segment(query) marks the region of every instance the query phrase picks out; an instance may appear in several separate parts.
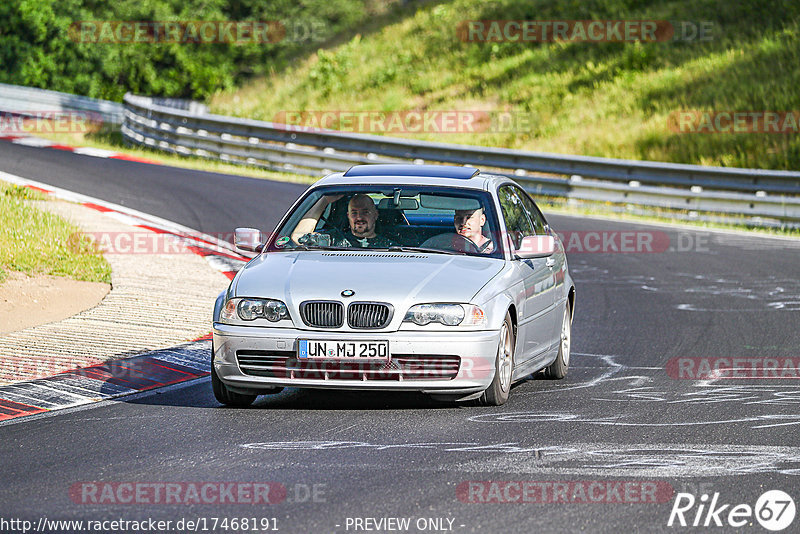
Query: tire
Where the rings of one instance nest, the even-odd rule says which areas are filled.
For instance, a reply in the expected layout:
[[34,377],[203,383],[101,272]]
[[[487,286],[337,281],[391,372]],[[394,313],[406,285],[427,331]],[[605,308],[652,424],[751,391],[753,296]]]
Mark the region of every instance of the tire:
[[559,349],[558,354],[554,362],[546,368],[544,373],[546,378],[551,379],[563,379],[567,374],[570,359],[571,339],[571,321],[569,300],[567,301],[565,307],[561,330]]
[[236,393],[229,390],[221,380],[217,374],[213,363],[214,353],[213,344],[212,346],[211,379],[213,393],[217,401],[226,406],[239,407],[246,407],[251,405],[256,399],[258,395],[252,395]]
[[507,313],[502,327],[499,341],[495,364],[495,375],[490,385],[479,399],[479,404],[490,406],[499,406],[504,404],[508,400],[511,387],[511,379],[513,375],[515,343],[514,333],[512,321],[509,313]]

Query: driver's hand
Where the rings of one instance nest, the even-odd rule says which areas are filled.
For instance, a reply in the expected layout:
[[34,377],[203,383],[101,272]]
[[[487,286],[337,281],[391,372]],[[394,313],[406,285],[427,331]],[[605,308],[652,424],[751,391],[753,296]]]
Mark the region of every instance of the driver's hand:
[[330,246],[330,236],[327,234],[323,234],[315,232],[305,234],[299,238],[298,243],[302,245],[311,246]]

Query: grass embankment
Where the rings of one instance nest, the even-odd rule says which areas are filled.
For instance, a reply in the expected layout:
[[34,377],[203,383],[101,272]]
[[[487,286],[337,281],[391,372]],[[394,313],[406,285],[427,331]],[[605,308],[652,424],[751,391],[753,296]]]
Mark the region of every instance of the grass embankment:
[[[726,111],[800,111],[800,4],[793,0],[768,2],[715,0],[651,2],[616,0],[578,2],[454,0],[413,4],[390,22],[380,21],[365,26],[338,45],[315,51],[290,66],[249,83],[239,89],[219,92],[209,101],[213,112],[271,121],[285,111],[399,111],[468,110],[509,113],[519,119],[516,131],[470,134],[419,134],[412,137],[440,141],[526,149],[548,152],[713,165],[777,169],[800,169],[800,134],[693,134],[673,132],[669,126],[670,113],[685,110]],[[464,20],[664,20],[711,24],[705,40],[640,43],[544,42],[463,42],[456,31]]]
[[0,182],[0,283],[6,278],[6,271],[20,271],[29,275],[44,274],[63,276],[77,280],[111,283],[111,267],[86,237],[80,237],[80,229],[61,218],[30,205],[28,200],[47,200],[46,196],[24,187],[15,186]]

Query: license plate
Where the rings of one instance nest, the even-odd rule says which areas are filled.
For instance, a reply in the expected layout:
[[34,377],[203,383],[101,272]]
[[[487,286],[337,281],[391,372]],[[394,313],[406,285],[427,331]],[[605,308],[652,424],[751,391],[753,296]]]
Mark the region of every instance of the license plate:
[[389,341],[343,341],[321,340],[298,340],[298,359],[307,360],[317,360],[321,359],[328,360],[364,361],[389,361]]

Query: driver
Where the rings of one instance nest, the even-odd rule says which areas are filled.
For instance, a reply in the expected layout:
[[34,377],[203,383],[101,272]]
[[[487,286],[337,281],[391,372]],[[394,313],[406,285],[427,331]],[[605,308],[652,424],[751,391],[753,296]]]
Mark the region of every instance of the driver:
[[[353,196],[348,204],[348,211],[349,231],[343,231],[337,228],[327,229],[320,233],[330,235],[331,247],[387,248],[395,244],[389,239],[376,233],[375,227],[378,217],[378,211],[372,199],[366,194],[360,193]],[[319,218],[327,206],[342,197],[341,195],[323,197],[307,214],[297,226],[292,234],[292,239],[299,244],[304,244],[309,239],[307,235],[313,232]]]
[[486,222],[486,218],[483,207],[475,209],[455,210],[454,219],[454,225],[457,233],[462,236],[468,239],[477,247],[479,252],[487,254],[492,252],[494,248],[492,240],[483,235],[482,230]]

